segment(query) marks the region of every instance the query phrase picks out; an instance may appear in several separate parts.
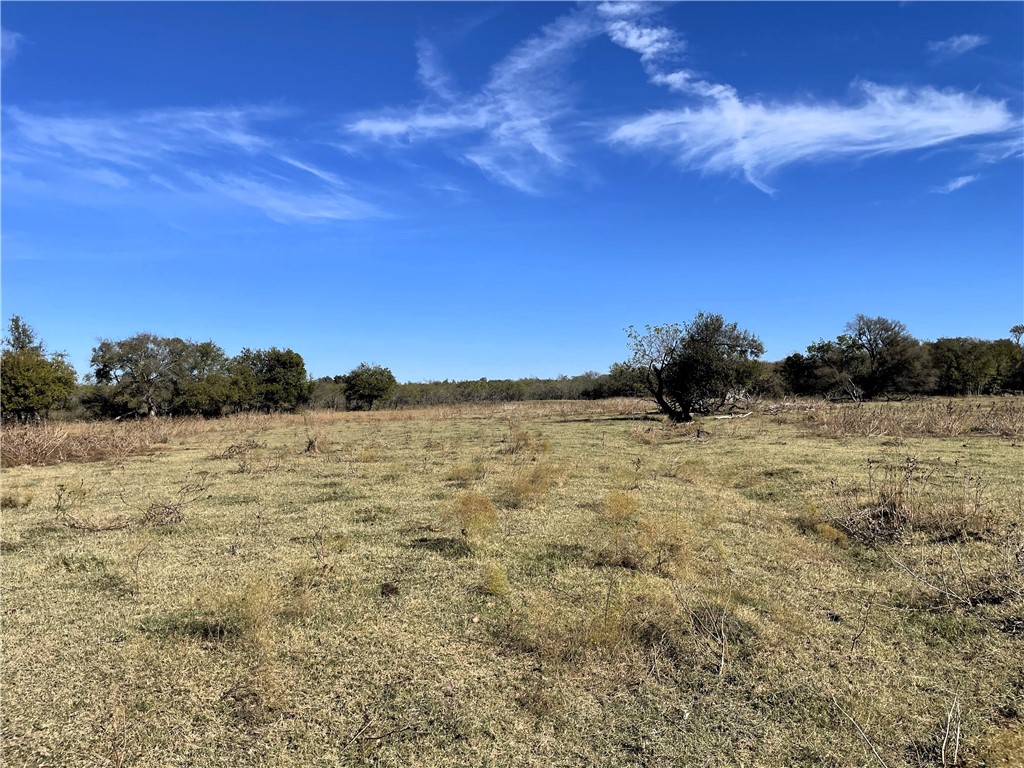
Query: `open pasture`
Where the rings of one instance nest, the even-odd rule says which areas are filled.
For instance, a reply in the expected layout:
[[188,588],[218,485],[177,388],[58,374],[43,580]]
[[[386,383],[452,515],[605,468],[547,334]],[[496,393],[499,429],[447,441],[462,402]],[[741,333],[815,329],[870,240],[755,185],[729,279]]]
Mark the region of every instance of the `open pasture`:
[[[220,420],[61,427],[68,432],[34,464],[25,433],[6,433],[3,486],[3,760],[11,766],[583,766],[971,766],[1020,766],[1024,749],[1024,578],[1024,409],[1016,398],[855,406],[802,403],[765,406],[744,417],[673,426],[645,416],[646,404],[629,400],[457,407],[427,410],[236,417]],[[71,450],[74,434],[89,435],[91,449]]]

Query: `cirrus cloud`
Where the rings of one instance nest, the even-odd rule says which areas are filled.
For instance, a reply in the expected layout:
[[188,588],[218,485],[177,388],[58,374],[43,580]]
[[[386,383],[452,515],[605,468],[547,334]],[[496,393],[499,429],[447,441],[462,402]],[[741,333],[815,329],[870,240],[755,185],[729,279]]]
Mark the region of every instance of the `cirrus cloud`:
[[1002,102],[971,94],[925,88],[894,87],[865,82],[857,84],[858,104],[745,101],[733,94],[699,107],[662,110],[621,122],[609,135],[610,142],[637,149],[653,149],[665,152],[686,168],[723,173],[739,173],[764,192],[774,192],[766,179],[775,171],[790,164],[848,158],[861,158],[916,150],[966,139],[1003,134],[1021,125]]
[[975,174],[956,177],[945,184],[934,188],[930,191],[941,194],[949,194],[962,188],[978,180],[981,175]]
[[547,177],[560,174],[573,163],[570,143],[562,139],[560,130],[573,111],[566,84],[559,74],[580,46],[603,31],[594,14],[585,9],[562,16],[519,45],[495,65],[486,84],[477,93],[461,93],[443,67],[436,47],[422,39],[418,46],[418,78],[427,91],[427,98],[416,107],[392,109],[351,120],[344,127],[349,134],[371,140],[412,143],[444,139],[458,142],[455,154],[498,182],[527,193],[539,194]]
[[6,109],[4,177],[19,183],[29,182],[36,191],[48,182],[58,186],[72,180],[77,184],[90,183],[129,193],[157,189],[180,198],[213,196],[259,210],[273,220],[306,222],[361,219],[380,215],[374,206],[353,196],[348,185],[337,173],[293,156],[293,145],[272,130],[274,122],[290,116],[285,110],[269,107],[232,107],[163,109],[124,113],[88,114],[47,114],[11,107]]
[[25,39],[23,35],[17,32],[0,27],[0,66],[6,66],[18,55]]
[[961,34],[939,41],[932,41],[928,43],[928,49],[933,53],[941,57],[950,58],[964,54],[987,43],[989,39],[983,35],[973,34]]

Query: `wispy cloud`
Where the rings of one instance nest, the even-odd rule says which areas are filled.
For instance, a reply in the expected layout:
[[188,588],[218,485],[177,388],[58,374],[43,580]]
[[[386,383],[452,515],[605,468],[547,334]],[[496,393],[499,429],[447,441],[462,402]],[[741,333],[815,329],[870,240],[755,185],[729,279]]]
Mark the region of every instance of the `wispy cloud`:
[[17,32],[0,27],[0,66],[7,66],[19,53],[25,39],[23,35]]
[[932,41],[928,43],[928,50],[940,57],[947,58],[959,56],[987,43],[989,39],[985,36],[976,34],[962,34],[939,41]]
[[450,75],[445,69],[442,63],[440,53],[435,45],[428,40],[422,38],[417,41],[418,76],[421,83],[428,92],[447,102],[455,101],[457,97],[456,89]]
[[[684,65],[686,43],[681,34],[662,23],[658,3],[605,2],[580,8],[559,19],[522,44],[496,65],[487,84],[476,94],[462,95],[441,63],[439,51],[425,40],[418,47],[418,78],[428,94],[419,105],[361,116],[345,125],[350,134],[378,142],[409,143],[440,141],[497,181],[525,192],[538,193],[546,179],[574,166],[568,137],[576,129],[570,88],[562,78],[564,67],[578,48],[603,35],[622,48],[637,54],[649,81],[687,99],[688,105],[618,121],[607,136],[611,143],[625,147],[660,150],[672,156],[684,167],[708,172],[739,173],[764,192],[773,193],[767,179],[775,171],[790,164],[904,152],[981,137],[996,141],[1020,124],[1003,102],[972,94],[921,87],[912,88],[864,82],[854,84],[851,104],[809,100],[788,103],[743,98],[733,85],[716,82]],[[934,50],[962,52],[985,42],[980,36],[964,35],[932,45]]]
[[[647,9],[603,4],[598,9],[607,19],[611,41],[638,53],[651,83],[700,100],[698,105],[656,111],[617,123],[608,137],[613,144],[639,149],[652,149],[667,153],[685,168],[718,173],[739,173],[765,193],[774,193],[767,180],[774,171],[791,164],[899,153],[980,137],[997,137],[1021,126],[1003,102],[955,91],[940,91],[929,87],[909,88],[865,82],[854,83],[855,103],[844,104],[812,100],[790,103],[743,98],[734,86],[708,81],[689,69],[677,66],[684,44],[672,30],[654,25]],[[934,50],[964,51],[986,42],[979,36],[965,35],[932,45]]]
[[934,188],[931,191],[935,193],[944,194],[948,194],[958,190],[978,180],[981,176],[976,174],[974,175],[967,175],[954,178],[945,184]]
[[73,176],[77,183],[90,182],[117,190],[161,189],[183,197],[193,193],[214,194],[260,210],[277,221],[348,220],[376,215],[375,208],[349,194],[347,183],[336,173],[295,157],[283,139],[277,138],[268,126],[290,115],[282,110],[264,107],[150,110],[125,114],[43,114],[12,107],[5,109],[5,168],[17,167],[20,178],[55,179]]
[[461,94],[443,67],[437,49],[424,40],[418,45],[419,79],[427,91],[427,98],[415,107],[362,116],[344,126],[349,133],[376,141],[401,141],[412,143],[443,138],[460,140],[456,153],[498,182],[528,193],[538,193],[547,177],[559,173],[572,164],[571,150],[558,132],[572,113],[569,90],[560,74],[579,46],[603,31],[594,14],[586,9],[563,16],[511,51],[493,69],[487,83],[477,93]]
[[41,153],[75,156],[93,161],[125,166],[140,166],[175,155],[206,155],[218,150],[233,150],[252,154],[267,149],[269,142],[260,136],[255,126],[260,121],[280,116],[278,112],[265,109],[176,109],[154,110],[124,115],[47,115],[28,112],[16,107],[9,107],[5,111],[19,143]]
[[307,189],[295,189],[265,180],[227,174],[215,178],[191,172],[187,175],[199,187],[209,192],[261,210],[270,218],[278,222],[338,220],[343,221],[365,219],[379,215],[374,207],[348,195],[337,192],[312,192]]
[[662,110],[619,124],[610,135],[611,141],[625,146],[655,149],[669,153],[684,167],[720,173],[740,173],[761,190],[773,192],[766,179],[777,169],[795,163],[847,158],[860,158],[910,151],[975,137],[1006,133],[1020,125],[1002,102],[971,94],[940,91],[930,88],[899,88],[863,82],[858,85],[859,103],[845,105],[832,103],[778,103],[743,100],[733,94],[697,108]]
[[606,33],[613,43],[639,54],[641,63],[651,83],[667,87],[674,92],[708,98],[723,98],[735,95],[735,90],[730,86],[708,82],[692,70],[680,66],[682,55],[685,49],[685,41],[672,29],[658,24],[653,18],[658,5],[625,2],[621,3],[604,2],[597,6],[597,12],[604,20]]

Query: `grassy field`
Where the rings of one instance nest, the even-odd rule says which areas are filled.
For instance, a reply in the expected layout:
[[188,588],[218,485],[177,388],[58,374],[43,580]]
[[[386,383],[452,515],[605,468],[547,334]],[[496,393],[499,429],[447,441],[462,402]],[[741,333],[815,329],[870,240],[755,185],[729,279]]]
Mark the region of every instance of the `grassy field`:
[[[1024,406],[1009,399],[846,406],[778,404],[735,419],[711,419],[676,427],[646,417],[640,402],[522,404],[394,412],[240,417],[217,421],[68,428],[60,440],[88,434],[89,450],[39,452],[39,459],[101,458],[105,442],[118,445],[102,460],[11,466],[4,470],[2,543],[3,763],[12,766],[584,766],[1024,766],[1024,512]],[[5,463],[31,459],[24,433],[5,433]]]

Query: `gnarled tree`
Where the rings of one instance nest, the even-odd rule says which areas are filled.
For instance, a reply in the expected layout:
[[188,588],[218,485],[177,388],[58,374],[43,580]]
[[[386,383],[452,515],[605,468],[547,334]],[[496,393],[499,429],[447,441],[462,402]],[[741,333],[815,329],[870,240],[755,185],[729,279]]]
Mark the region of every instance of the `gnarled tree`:
[[642,372],[645,387],[663,412],[674,422],[691,422],[693,413],[706,414],[719,410],[742,396],[757,374],[757,359],[765,352],[760,340],[750,332],[740,329],[736,323],[726,323],[721,315],[700,312],[688,323],[646,327],[643,334],[631,326],[627,331],[633,354],[631,364]]

